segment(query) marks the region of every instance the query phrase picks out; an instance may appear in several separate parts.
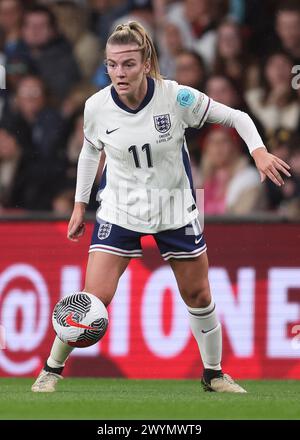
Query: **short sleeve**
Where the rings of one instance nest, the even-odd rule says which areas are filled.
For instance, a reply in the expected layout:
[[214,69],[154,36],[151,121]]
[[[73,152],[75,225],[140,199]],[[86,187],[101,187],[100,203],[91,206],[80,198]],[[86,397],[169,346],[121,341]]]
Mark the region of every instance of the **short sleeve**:
[[209,112],[210,102],[211,101],[209,97],[203,93],[193,88],[186,86],[176,84],[175,89],[176,96],[175,109],[177,115],[186,127],[201,128],[205,122],[207,118]]
[[91,146],[99,151],[103,150],[103,146],[102,142],[98,139],[98,130],[96,121],[95,114],[90,108],[90,107],[86,101],[84,112],[84,127],[83,125],[84,135],[85,141]]

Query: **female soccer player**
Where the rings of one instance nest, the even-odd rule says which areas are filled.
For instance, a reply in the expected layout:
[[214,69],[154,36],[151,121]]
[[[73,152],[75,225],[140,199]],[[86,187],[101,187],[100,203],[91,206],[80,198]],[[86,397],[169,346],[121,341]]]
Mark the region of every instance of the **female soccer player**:
[[[125,270],[131,258],[142,256],[140,238],[147,234],[153,234],[163,258],[168,260],[176,278],[179,290],[188,310],[192,332],[198,344],[204,367],[202,382],[204,390],[241,393],[247,392],[221,370],[222,335],[215,305],[211,295],[208,277],[208,262],[204,238],[199,225],[195,195],[192,186],[189,157],[184,135],[185,127],[201,128],[204,122],[217,123],[235,128],[246,143],[260,173],[262,182],[268,176],[278,187],[284,183],[280,172],[289,177],[289,165],[267,151],[251,119],[247,114],[215,102],[199,91],[162,78],[159,72],[157,56],[152,42],[142,26],[137,21],[117,26],[107,42],[106,51],[107,70],[112,84],[89,98],[85,105],[84,126],[85,140],[79,157],[75,204],[68,228],[68,238],[77,242],[84,233],[84,214],[98,166],[102,149],[106,154],[106,163],[100,185],[100,203],[90,249],[84,291],[97,296],[107,306],[114,296],[120,276]],[[32,388],[36,392],[52,392],[60,378],[66,360],[72,349],[56,337],[49,358]]]

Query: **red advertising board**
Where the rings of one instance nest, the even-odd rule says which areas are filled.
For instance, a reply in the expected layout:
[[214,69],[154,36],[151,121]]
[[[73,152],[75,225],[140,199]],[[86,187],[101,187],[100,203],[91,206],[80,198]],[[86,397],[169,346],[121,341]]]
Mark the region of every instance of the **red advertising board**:
[[[209,277],[219,316],[223,325],[223,370],[237,378],[300,378],[300,224],[262,224],[244,223],[240,224],[207,224],[205,230],[210,266]],[[75,376],[105,376],[139,378],[198,378],[203,370],[197,345],[190,332],[187,311],[178,291],[173,274],[167,262],[162,260],[151,236],[143,239],[144,258],[133,259],[120,281],[115,297],[109,308],[110,326],[103,340],[89,348],[75,349],[67,363],[64,374]],[[54,336],[51,321],[51,316],[54,305],[64,295],[82,289],[92,224],[88,224],[86,236],[78,244],[66,240],[67,222],[1,222],[0,227],[0,376],[34,376],[42,366],[49,352]]]

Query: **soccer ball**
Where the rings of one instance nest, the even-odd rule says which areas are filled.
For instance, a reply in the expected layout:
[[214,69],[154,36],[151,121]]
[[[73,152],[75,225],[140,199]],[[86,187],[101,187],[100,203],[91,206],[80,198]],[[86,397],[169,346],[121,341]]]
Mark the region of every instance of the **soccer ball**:
[[108,326],[108,315],[107,310],[103,303],[94,295],[84,292],[77,292],[64,297],[55,306],[52,317],[52,323],[55,331],[59,339],[63,342],[73,347],[88,347],[98,342],[104,335]]

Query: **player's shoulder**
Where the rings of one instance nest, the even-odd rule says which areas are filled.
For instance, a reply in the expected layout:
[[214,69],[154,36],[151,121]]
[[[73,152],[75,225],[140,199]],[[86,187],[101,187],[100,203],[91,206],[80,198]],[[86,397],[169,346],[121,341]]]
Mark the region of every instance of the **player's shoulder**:
[[177,82],[173,80],[165,79],[159,79],[161,80],[156,80],[156,88],[160,91],[158,92],[163,93],[171,95],[175,93],[178,89],[179,86]]
[[161,85],[161,87],[165,89],[170,92],[176,91],[174,92],[184,89],[190,90],[196,92],[200,92],[199,90],[189,86],[180,84],[176,81],[174,80],[165,79],[161,80],[157,80],[156,84]]
[[159,81],[157,85],[161,88],[160,92],[160,96],[166,95],[170,100],[170,101],[174,103],[175,107],[180,109],[184,108],[191,107],[201,98],[203,101],[205,94],[198,90],[189,86],[183,85],[173,80],[169,80],[163,79],[165,80]]
[[105,105],[109,100],[111,95],[111,85],[108,86],[100,90],[92,95],[86,100],[85,105],[86,109],[90,110],[91,111],[98,110],[99,112],[99,108],[103,108],[101,106]]

